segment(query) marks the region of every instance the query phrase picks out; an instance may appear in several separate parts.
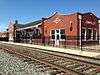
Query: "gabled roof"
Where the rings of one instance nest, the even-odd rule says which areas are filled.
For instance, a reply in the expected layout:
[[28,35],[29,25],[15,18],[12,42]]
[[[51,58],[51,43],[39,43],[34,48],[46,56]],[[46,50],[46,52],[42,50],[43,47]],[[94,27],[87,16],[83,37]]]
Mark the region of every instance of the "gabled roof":
[[22,24],[15,24],[15,25],[17,29],[22,28],[25,26]]
[[86,12],[88,13],[83,13],[83,15],[90,14],[88,15],[92,15],[98,19],[99,19],[95,14],[91,12]]
[[69,16],[75,14],[82,14],[78,12],[77,12],[69,14],[62,14],[58,12],[53,12],[55,13],[50,16],[43,19],[49,19],[55,16]]
[[17,29],[22,28],[33,26],[40,24],[42,21],[43,20],[38,20],[30,23],[24,24],[15,24],[15,25]]

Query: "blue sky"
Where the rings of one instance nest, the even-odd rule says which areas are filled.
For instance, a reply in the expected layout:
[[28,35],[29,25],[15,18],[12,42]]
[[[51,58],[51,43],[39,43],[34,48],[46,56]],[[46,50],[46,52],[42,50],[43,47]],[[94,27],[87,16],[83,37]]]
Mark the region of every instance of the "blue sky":
[[5,31],[8,25],[10,20],[14,20],[13,21],[17,19],[19,22],[20,23],[26,23],[34,21],[50,15],[54,12],[57,11],[63,14],[69,14],[75,12],[92,12],[99,17],[100,15],[100,0],[0,0],[0,31]]

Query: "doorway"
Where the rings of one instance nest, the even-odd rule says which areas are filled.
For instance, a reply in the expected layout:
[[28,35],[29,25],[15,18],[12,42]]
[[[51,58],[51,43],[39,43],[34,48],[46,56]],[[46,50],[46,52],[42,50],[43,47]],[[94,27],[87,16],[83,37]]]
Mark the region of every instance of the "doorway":
[[57,30],[51,30],[51,38],[54,42],[55,47],[56,46],[59,46],[60,42],[60,36],[61,38],[60,29],[55,29]]

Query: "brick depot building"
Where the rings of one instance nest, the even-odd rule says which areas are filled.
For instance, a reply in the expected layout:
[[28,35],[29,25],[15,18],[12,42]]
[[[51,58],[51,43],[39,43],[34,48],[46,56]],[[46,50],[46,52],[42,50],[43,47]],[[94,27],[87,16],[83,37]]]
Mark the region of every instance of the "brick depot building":
[[9,37],[8,39],[9,35],[8,32],[0,32],[0,41],[8,41]]
[[[30,41],[31,41],[31,43],[35,41],[32,41],[37,39],[41,40],[41,43],[45,43],[52,44],[55,46],[58,46],[62,44],[67,45],[71,45],[78,46],[82,44],[99,44],[99,37],[100,33],[99,32],[100,28],[99,23],[100,22],[98,17],[96,17],[93,13],[89,12],[87,13],[82,13],[84,14],[78,13],[76,13],[68,15],[63,15],[56,13],[53,15],[47,18],[42,18],[42,20],[37,21],[23,25],[16,22],[12,24],[10,24],[8,30],[9,28],[9,40],[11,41],[15,41],[17,37],[17,41],[19,38],[19,42],[20,40],[24,40],[26,39]],[[24,37],[28,35],[28,38]],[[36,38],[33,37],[35,36]]]

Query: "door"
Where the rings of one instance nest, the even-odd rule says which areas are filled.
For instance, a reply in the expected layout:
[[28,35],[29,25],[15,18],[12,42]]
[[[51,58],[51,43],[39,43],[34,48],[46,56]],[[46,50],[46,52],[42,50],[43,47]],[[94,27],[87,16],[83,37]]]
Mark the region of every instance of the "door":
[[59,46],[60,38],[60,29],[56,29],[58,30],[55,30],[55,46]]
[[66,40],[65,37],[66,39],[65,34],[65,29],[58,29],[54,30],[51,30],[50,34],[51,36],[52,41],[53,41],[55,46],[59,46],[60,45],[60,41],[65,41]]

